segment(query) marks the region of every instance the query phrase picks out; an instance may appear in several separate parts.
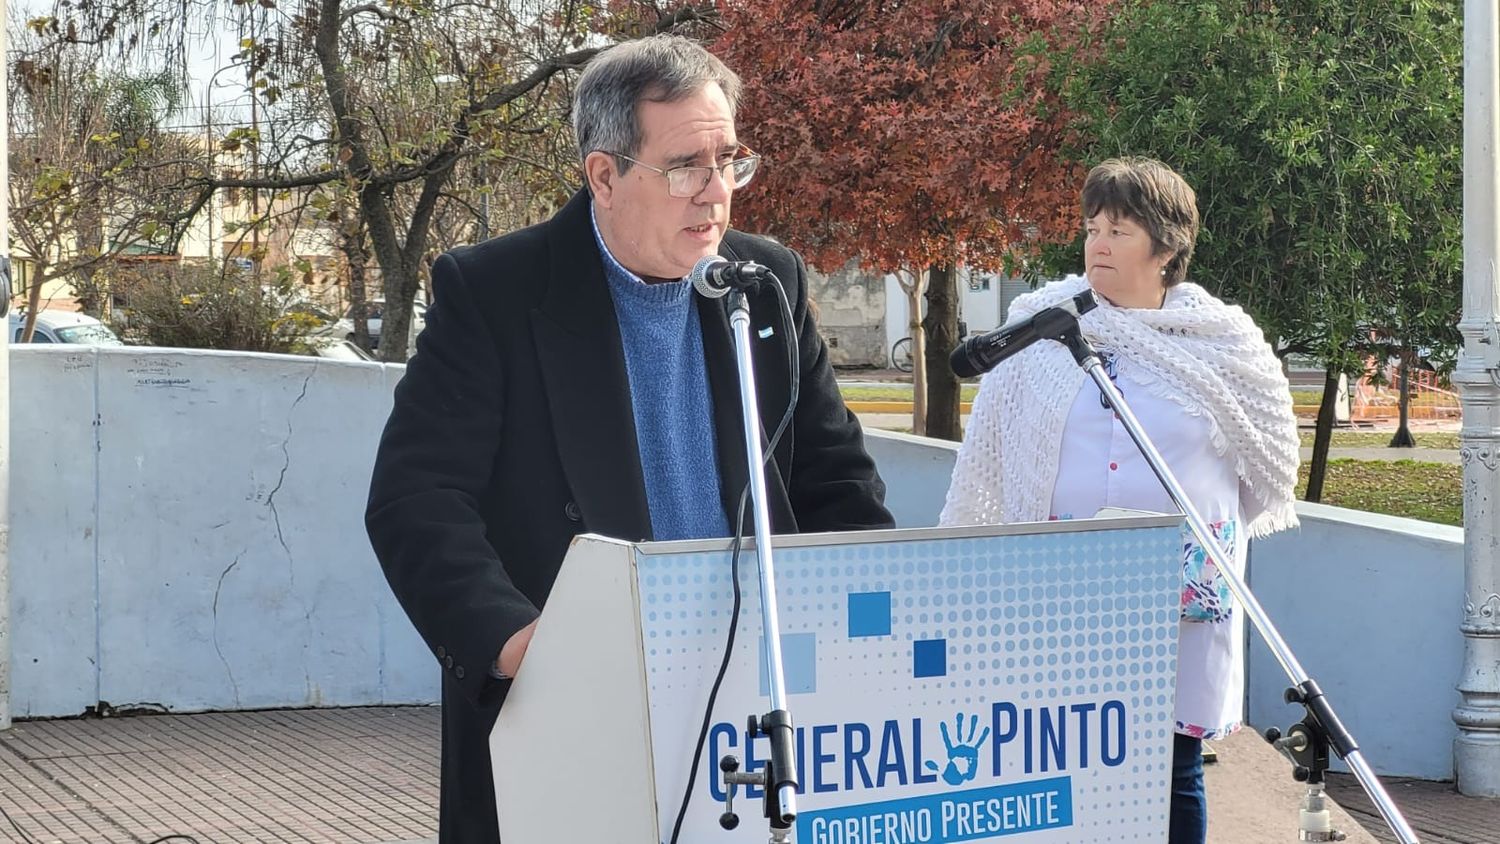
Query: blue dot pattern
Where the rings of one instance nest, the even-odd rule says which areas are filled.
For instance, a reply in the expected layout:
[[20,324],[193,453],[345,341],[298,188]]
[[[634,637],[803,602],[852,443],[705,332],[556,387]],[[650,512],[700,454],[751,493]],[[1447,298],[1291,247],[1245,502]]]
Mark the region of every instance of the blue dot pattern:
[[[1145,841],[1166,828],[1180,593],[1180,526],[775,549],[784,659],[813,672],[797,678],[796,688],[815,690],[790,704],[798,726],[919,717],[934,724],[959,712],[985,712],[995,700],[1036,707],[1115,699],[1128,705],[1130,758],[1119,768],[1095,767],[1073,773],[1074,826],[1026,837],[1035,841]],[[682,793],[707,694],[722,657],[732,600],[729,553],[636,555],[659,807],[669,830]],[[755,554],[747,551],[739,563],[743,600],[735,650],[713,720],[735,724],[766,706]],[[804,811],[898,796],[869,791],[846,794],[804,794]],[[710,830],[730,844],[741,838],[717,831],[717,807],[697,798],[686,829]],[[889,601],[889,633],[871,634],[878,616],[877,594]],[[712,762],[699,771],[702,789],[714,774]],[[942,747],[935,734],[923,741]]]

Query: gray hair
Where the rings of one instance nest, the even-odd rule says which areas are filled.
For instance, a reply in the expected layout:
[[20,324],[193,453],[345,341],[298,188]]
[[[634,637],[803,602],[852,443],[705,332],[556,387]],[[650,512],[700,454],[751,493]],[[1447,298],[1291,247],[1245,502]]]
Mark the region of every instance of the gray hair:
[[[727,98],[732,115],[736,112],[741,83],[739,77],[714,55],[688,38],[671,35],[658,35],[626,42],[604,51],[588,64],[577,85],[572,112],[572,121],[581,161],[594,151],[628,155],[637,155],[643,139],[637,109],[641,102],[673,103],[693,95],[711,83],[717,83]],[[623,173],[631,163],[617,159]]]

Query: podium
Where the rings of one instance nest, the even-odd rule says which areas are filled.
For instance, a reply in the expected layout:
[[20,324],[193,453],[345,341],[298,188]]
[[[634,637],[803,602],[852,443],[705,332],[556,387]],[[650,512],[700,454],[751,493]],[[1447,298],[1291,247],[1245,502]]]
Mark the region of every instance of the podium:
[[[803,844],[895,844],[1000,840],[1023,842],[1166,841],[1170,782],[1176,659],[1184,530],[1181,516],[1144,516],[972,528],[933,528],[777,537],[776,556],[787,691],[795,722],[800,796],[794,839]],[[730,554],[727,540],[632,544],[590,535],[576,539],[561,569],[525,659],[489,739],[502,842],[666,842],[680,808],[709,690],[720,663],[731,614]],[[768,748],[746,743],[746,717],[768,709],[753,543],[747,541],[739,562],[743,600],[735,649],[719,696],[680,842],[760,843],[768,837],[756,789],[736,795],[739,829],[720,829],[723,789],[718,759],[733,752],[753,771]]]

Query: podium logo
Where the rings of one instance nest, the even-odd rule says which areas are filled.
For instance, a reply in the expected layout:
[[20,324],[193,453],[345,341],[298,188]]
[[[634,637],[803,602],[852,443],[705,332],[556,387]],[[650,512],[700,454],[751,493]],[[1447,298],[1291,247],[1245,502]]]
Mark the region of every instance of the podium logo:
[[[963,739],[963,713],[959,713],[955,718],[954,735],[958,736],[957,744],[951,737],[946,720],[940,724],[942,737],[947,750],[948,760],[947,765],[942,770],[942,780],[952,786],[959,786],[974,779],[978,770],[978,759],[979,749],[990,736],[991,730],[987,725],[976,740],[975,735],[978,728],[979,718],[976,714],[970,716],[968,727],[968,740]],[[939,771],[939,766],[934,761],[928,760],[925,766],[932,771]]]
[[[1127,755],[1129,714],[1123,700],[1025,706],[1004,700],[992,703],[987,724],[979,714],[960,713],[939,723],[942,751],[931,740],[931,722],[919,717],[797,726],[795,733],[797,780],[802,793],[826,794],[938,784],[956,788],[975,781],[982,772],[989,781],[1002,781],[1016,777],[1121,766]],[[755,744],[730,723],[719,722],[710,730],[708,752],[713,760],[738,749],[748,771],[762,767]],[[718,777],[708,775],[705,783],[716,802],[724,797]],[[760,797],[759,788],[750,787],[749,797]]]

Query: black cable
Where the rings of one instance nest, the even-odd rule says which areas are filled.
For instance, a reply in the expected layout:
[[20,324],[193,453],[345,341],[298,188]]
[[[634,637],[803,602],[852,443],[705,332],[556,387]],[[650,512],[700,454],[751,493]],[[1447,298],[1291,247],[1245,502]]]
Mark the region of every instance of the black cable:
[[[736,530],[732,546],[731,573],[733,600],[729,627],[723,656],[708,697],[684,795],[674,824],[670,842],[676,844],[690,803],[718,695],[732,655],[742,603],[742,593],[739,580],[739,560],[744,534],[744,518],[750,490],[750,482],[748,478],[738,501],[736,516]],[[763,456],[763,463],[769,463],[782,436],[793,418],[800,391],[800,357],[797,334],[793,327],[794,319],[788,299],[780,280],[773,275],[772,280],[780,303],[784,334],[787,338],[790,375],[790,384],[788,405],[770,440]]]

